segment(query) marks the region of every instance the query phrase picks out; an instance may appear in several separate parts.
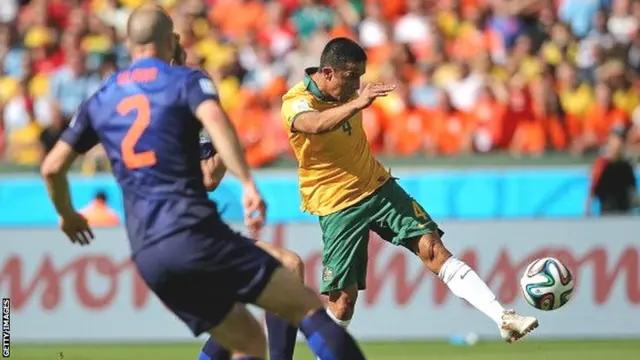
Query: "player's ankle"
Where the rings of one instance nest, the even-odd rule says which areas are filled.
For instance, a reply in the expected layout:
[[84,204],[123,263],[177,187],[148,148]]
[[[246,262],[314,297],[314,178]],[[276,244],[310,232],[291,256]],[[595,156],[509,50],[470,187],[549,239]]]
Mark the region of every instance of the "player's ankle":
[[351,322],[351,318],[346,318],[344,315],[342,318],[338,318],[331,310],[332,309],[326,309],[326,311],[329,317],[337,324],[344,328],[347,328]]

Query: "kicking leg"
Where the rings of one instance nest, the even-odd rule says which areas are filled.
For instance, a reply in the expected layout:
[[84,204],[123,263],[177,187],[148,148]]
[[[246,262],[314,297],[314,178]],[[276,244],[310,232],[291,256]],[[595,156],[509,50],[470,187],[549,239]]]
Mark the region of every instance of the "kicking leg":
[[502,337],[509,342],[517,340],[538,326],[537,318],[519,316],[515,312],[505,310],[490,289],[468,265],[453,256],[441,241],[442,232],[424,209],[394,181],[389,181],[379,190],[378,194],[374,196],[376,213],[371,216],[372,222],[371,228],[384,239],[396,245],[404,246],[419,256],[425,267],[434,273],[449,287],[453,294],[464,299],[489,317],[500,327]]
[[503,339],[508,342],[514,342],[529,333],[538,326],[538,320],[533,317],[521,316],[510,310],[505,310],[491,290],[475,271],[462,261],[452,256],[452,255],[442,242],[438,231],[423,235],[412,242],[412,251],[418,255],[426,267],[440,278],[449,288],[453,294],[464,299],[493,320],[500,328]]
[[356,304],[358,295],[358,286],[354,284],[345,287],[343,290],[329,291],[329,299],[327,311],[329,315],[336,323],[344,328],[348,327],[354,314]]

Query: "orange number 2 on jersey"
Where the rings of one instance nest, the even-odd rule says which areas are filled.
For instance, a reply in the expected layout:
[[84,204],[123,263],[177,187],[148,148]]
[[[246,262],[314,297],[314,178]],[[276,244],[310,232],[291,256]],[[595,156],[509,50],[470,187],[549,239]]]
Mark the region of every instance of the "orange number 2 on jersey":
[[145,95],[137,94],[124,99],[117,105],[117,110],[120,115],[125,116],[131,112],[136,111],[137,115],[130,128],[123,139],[121,146],[122,159],[125,165],[128,169],[136,169],[144,167],[148,167],[156,164],[156,155],[154,151],[135,152],[134,148],[140,138],[150,123],[150,104],[148,99]]

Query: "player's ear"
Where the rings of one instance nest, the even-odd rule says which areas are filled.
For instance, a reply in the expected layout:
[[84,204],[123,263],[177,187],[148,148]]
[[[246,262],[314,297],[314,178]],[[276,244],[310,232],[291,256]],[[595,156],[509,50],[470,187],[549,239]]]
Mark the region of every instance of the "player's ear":
[[322,68],[321,67],[320,71],[323,76],[326,80],[331,80],[334,74],[334,70],[330,67],[327,66]]

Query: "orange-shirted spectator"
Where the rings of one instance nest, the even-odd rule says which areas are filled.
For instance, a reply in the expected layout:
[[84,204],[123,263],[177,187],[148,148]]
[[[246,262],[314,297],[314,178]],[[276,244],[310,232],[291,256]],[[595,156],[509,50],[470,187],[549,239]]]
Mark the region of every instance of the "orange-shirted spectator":
[[566,126],[565,117],[561,106],[559,97],[555,92],[553,86],[552,79],[548,78],[543,79],[531,85],[537,88],[538,93],[534,109],[535,116],[542,121],[546,137],[548,141],[548,145],[553,149],[557,151],[566,150],[569,141]]
[[542,153],[545,149],[546,143],[543,125],[539,118],[535,117],[533,99],[531,91],[521,78],[514,78],[509,85],[509,92],[508,103],[505,120],[503,124],[503,142],[508,148],[513,155],[519,155],[525,153],[537,155]]
[[[210,19],[215,23],[219,25],[225,35],[235,37],[241,37],[251,32],[256,32],[260,31],[262,26],[266,25],[267,15],[265,7],[262,1],[256,0],[219,0],[211,9],[209,15]],[[235,16],[230,14],[236,14]]]
[[406,6],[406,0],[365,0],[365,4],[375,4],[380,5],[382,14],[385,19],[394,20],[401,16],[405,10]]
[[496,42],[491,31],[483,31],[481,24],[482,20],[478,9],[473,7],[463,13],[463,20],[458,27],[456,31],[456,37],[451,43],[450,50],[453,55],[459,59],[470,60],[496,46]]
[[259,95],[253,93],[245,92],[241,101],[244,104],[232,110],[229,115],[237,131],[244,148],[248,163],[254,167],[260,167],[272,162],[278,157],[278,151],[277,138],[274,132],[270,131],[265,120],[268,116],[267,106],[265,106],[264,101]]
[[[473,120],[465,113],[454,108],[450,98],[446,92],[441,92],[441,103],[438,109],[433,111],[430,115],[431,117],[430,121],[432,125],[428,127],[434,130],[427,132],[435,134],[435,146],[438,154],[449,156],[467,154],[472,150]],[[429,147],[426,152],[430,152]]]
[[376,154],[381,153],[384,149],[384,140],[385,120],[384,113],[374,104],[363,111],[363,127],[370,145],[372,151]]
[[471,112],[472,119],[475,123],[474,140],[474,146],[477,151],[482,152],[487,152],[493,150],[499,145],[502,136],[503,122],[505,117],[506,109],[505,103],[497,98],[494,92],[488,87],[483,87],[480,92],[476,103]]
[[599,147],[604,144],[613,129],[621,126],[626,128],[629,124],[629,118],[624,110],[617,108],[613,102],[613,96],[611,91],[607,84],[603,83],[598,83],[595,89],[595,103],[590,106],[585,116],[584,131],[581,143],[581,150]]
[[388,119],[385,135],[385,146],[389,153],[398,156],[410,156],[422,153],[425,147],[425,138],[427,135],[429,118],[426,110],[415,106],[409,98],[405,98],[405,106],[399,115]]
[[105,192],[100,191],[96,193],[94,199],[86,206],[79,211],[88,221],[90,226],[95,227],[112,227],[120,224],[120,220],[118,215],[108,204],[108,199]]
[[558,95],[555,91],[555,87],[552,69],[548,66],[544,66],[541,70],[540,76],[534,78],[530,83],[529,89],[531,90],[533,105],[533,114],[537,120],[542,123],[545,137],[547,140],[548,147],[554,150],[561,151],[566,149],[568,145],[568,138],[565,123],[565,119]]

